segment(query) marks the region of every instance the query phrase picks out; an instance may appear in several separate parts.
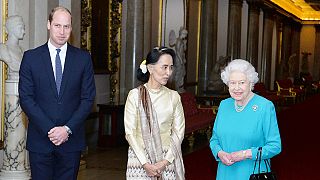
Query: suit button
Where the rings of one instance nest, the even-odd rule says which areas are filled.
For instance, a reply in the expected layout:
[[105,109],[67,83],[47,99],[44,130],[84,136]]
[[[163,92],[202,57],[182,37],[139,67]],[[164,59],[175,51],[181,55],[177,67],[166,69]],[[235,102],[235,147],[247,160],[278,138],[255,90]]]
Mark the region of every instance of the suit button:
[[62,103],[63,102],[58,102],[58,105],[61,105]]

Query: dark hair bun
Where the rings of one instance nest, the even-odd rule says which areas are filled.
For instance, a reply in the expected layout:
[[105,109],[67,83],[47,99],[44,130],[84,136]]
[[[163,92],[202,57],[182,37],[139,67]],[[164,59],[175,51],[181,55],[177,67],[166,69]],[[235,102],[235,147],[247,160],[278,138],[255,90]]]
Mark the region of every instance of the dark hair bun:
[[148,82],[150,74],[149,75],[149,71],[148,71],[145,73],[143,73],[141,69],[140,70],[140,66],[137,70],[137,79],[140,81],[145,83]]

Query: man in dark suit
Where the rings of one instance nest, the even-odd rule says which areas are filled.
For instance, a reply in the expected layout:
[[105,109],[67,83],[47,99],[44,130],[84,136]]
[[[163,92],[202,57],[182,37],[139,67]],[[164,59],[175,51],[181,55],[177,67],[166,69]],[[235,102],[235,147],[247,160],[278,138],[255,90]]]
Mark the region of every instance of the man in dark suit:
[[29,152],[32,180],[76,180],[80,162],[81,151],[85,149],[85,130],[84,123],[91,110],[95,96],[95,91],[94,76],[91,58],[89,53],[78,48],[74,47],[67,43],[72,30],[71,23],[72,19],[70,11],[63,7],[56,7],[51,11],[47,25],[50,35],[48,42],[41,46],[25,52],[21,64],[19,74],[19,88],[20,104],[29,119],[27,141],[27,148]]

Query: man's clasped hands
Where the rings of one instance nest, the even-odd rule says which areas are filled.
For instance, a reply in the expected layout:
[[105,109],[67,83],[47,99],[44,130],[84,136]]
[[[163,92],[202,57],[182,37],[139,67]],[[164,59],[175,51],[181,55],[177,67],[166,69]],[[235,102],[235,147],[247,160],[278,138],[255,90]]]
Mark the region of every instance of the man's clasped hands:
[[69,134],[68,133],[65,127],[63,126],[57,126],[59,127],[55,127],[51,129],[48,133],[48,137],[52,143],[56,145],[57,146],[58,146],[67,141],[68,141]]

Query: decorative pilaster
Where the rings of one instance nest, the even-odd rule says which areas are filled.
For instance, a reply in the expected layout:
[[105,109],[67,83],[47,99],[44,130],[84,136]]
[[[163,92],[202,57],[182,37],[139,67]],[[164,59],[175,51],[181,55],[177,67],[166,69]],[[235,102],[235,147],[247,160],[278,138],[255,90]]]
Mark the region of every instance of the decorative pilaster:
[[259,72],[261,82],[265,82],[264,83],[267,89],[270,89],[271,80],[270,76],[271,72],[271,68],[272,50],[272,44],[273,24],[273,18],[274,20],[273,13],[270,11],[266,10],[265,12],[264,10],[264,21],[263,38],[262,51],[261,68]]
[[144,52],[144,25],[144,12],[144,1],[140,0],[131,0],[127,2],[127,9],[126,32],[126,45],[125,43],[126,49],[124,61],[125,67],[125,94],[129,92],[129,90],[137,86],[139,81],[136,78],[136,71],[140,64],[144,56],[143,52]]
[[315,25],[316,32],[315,39],[315,44],[314,55],[313,72],[313,80],[317,80],[317,82],[320,78],[320,25]]
[[258,68],[258,54],[259,36],[259,20],[260,8],[256,6],[256,4],[250,2],[250,4],[248,1],[249,7],[249,15],[248,30],[247,49],[246,58],[257,70]]
[[242,9],[242,5],[243,1],[241,0],[229,0],[229,10],[228,29],[228,34],[227,51],[227,55],[230,56],[231,60],[238,58],[240,58],[241,34],[241,25]]
[[281,79],[290,77],[288,63],[289,57],[291,56],[292,40],[292,36],[291,23],[289,19],[285,18],[283,22],[283,28],[282,39],[281,58],[280,67],[281,65],[280,71],[280,75]]
[[152,26],[151,22],[153,21],[152,10],[152,1],[147,1],[149,0],[145,1],[144,2],[144,34],[146,34],[146,36],[144,36],[144,50],[143,54],[147,55],[147,54],[150,50],[151,46],[152,48],[151,41]]
[[211,0],[209,1],[203,1],[202,8],[202,16],[201,18],[203,23],[201,23],[201,44],[200,51],[199,68],[199,87],[198,91],[200,95],[201,94],[205,91],[206,91],[211,82],[209,82],[211,78],[210,79],[213,69],[213,64],[216,63],[217,50],[217,5],[218,1],[216,0]]
[[276,55],[276,59],[275,76],[275,80],[280,79],[281,79],[280,72],[281,67],[280,65],[282,57],[281,58],[282,44],[281,46],[283,30],[283,25],[282,20],[283,18],[279,16],[275,16],[276,25],[277,31],[277,45],[276,50],[277,48]]
[[0,173],[0,179],[7,180],[19,180],[30,179],[30,173],[28,169],[28,164],[26,161],[26,121],[23,120],[23,113],[21,107],[19,103],[18,86],[18,80],[6,80],[5,85],[5,114],[4,147],[4,153],[3,166]]
[[[292,22],[292,43],[291,41],[292,47],[291,52],[291,56],[289,58],[289,62],[288,60],[289,66],[289,75],[294,78],[297,77],[299,77],[299,66],[300,68],[299,58],[301,53],[300,52],[300,37],[302,25],[300,23],[296,22]],[[292,61],[294,62],[290,62],[290,58],[291,57],[295,58]],[[293,69],[292,70],[290,69],[291,65]]]

